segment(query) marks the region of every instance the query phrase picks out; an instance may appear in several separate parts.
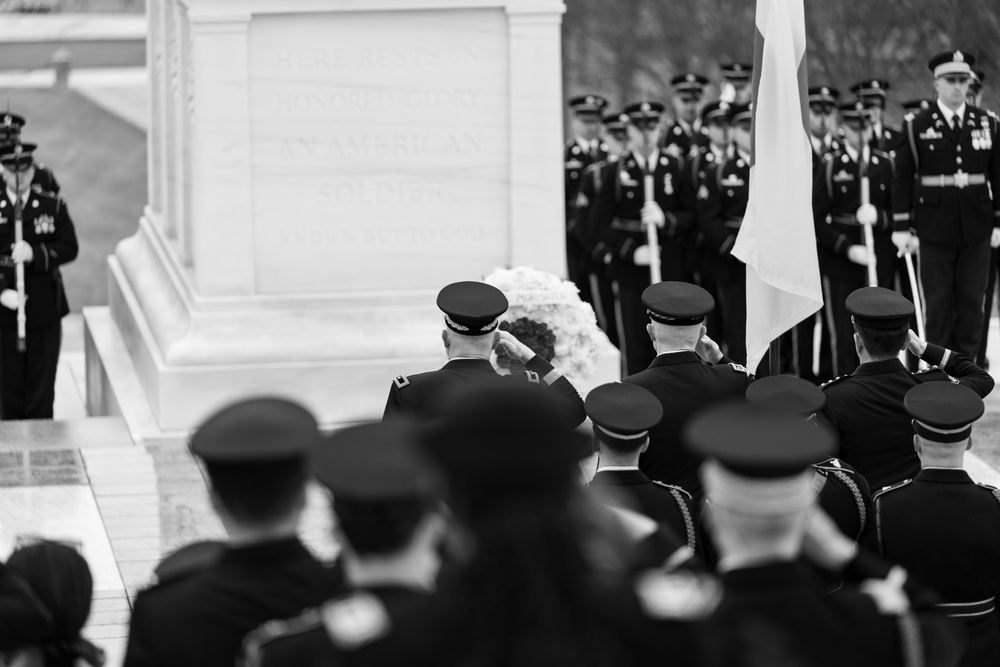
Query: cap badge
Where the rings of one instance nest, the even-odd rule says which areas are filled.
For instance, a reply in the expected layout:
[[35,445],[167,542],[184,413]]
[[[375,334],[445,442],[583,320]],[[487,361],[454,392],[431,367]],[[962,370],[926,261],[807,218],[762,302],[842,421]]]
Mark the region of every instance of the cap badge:
[[5,114],[3,118],[3,125],[8,128],[11,127],[12,123],[12,116],[9,114]]
[[647,102],[642,102],[640,106],[640,111],[645,112],[647,112],[651,110],[651,105]]
[[825,95],[829,95],[829,89],[826,87],[822,87],[821,90],[821,94]]
[[953,61],[956,62],[964,62],[964,56],[962,52],[960,51],[956,51],[953,56]]
[[585,99],[586,104],[593,104],[595,100],[593,96],[589,95],[588,94]]
[[690,73],[686,75],[686,81],[690,82],[694,82],[696,80],[696,76],[692,73]]

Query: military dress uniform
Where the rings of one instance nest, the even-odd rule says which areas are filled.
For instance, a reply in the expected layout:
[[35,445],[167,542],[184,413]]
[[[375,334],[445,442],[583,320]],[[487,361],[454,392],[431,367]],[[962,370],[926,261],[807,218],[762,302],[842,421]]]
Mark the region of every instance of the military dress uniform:
[[[61,265],[73,261],[78,253],[78,243],[73,223],[66,204],[60,197],[33,186],[21,199],[23,239],[32,247],[33,260],[25,264],[24,273],[26,327],[25,350],[18,352],[17,311],[0,306],[0,407],[4,419],[49,419],[53,417],[54,388],[61,341],[61,318],[70,313],[60,271]],[[0,291],[17,288],[16,265],[10,254],[15,238],[15,197],[11,183],[0,196],[0,253]],[[25,150],[20,160],[32,160],[30,150]],[[34,148],[29,143],[24,148]]]
[[[21,131],[26,122],[25,117],[7,112],[0,115],[0,147],[16,144],[20,142]],[[31,184],[39,187],[42,191],[59,194],[60,186],[51,168],[34,159],[32,165],[35,170]],[[0,148],[1,153],[4,148]]]
[[[506,376],[499,375],[488,358],[452,358],[440,369],[408,376],[400,375],[395,378],[390,388],[383,414],[383,421],[401,416],[426,421],[439,417],[446,412],[455,397],[484,382],[515,381],[547,385],[563,399],[568,417],[578,424],[584,420],[583,401],[569,380],[540,355],[536,354],[526,363],[524,372]],[[508,308],[507,299],[499,289],[485,283],[464,281],[446,286],[438,295],[437,304],[445,315],[445,326],[456,334],[484,335],[497,330],[500,317]]]
[[[928,382],[959,382],[984,397],[992,390],[994,382],[991,376],[961,354],[929,342],[921,358],[932,366],[926,370],[913,373],[906,369],[897,357],[862,364],[850,375],[840,377],[821,386],[828,400],[818,418],[840,435],[839,458],[855,467],[867,480],[872,488],[879,488],[914,476],[919,469],[919,461],[913,449],[911,421],[902,409],[904,396],[914,386]],[[897,293],[876,287],[859,289],[847,298],[846,306],[859,326],[885,328],[906,326],[913,314],[913,306]]]
[[[850,247],[856,245],[865,246],[863,227],[857,222],[856,213],[861,204],[860,186],[864,171],[860,156],[843,145],[837,151],[827,154],[815,175],[812,202],[824,296],[824,310],[827,333],[833,350],[833,376],[852,373],[859,363],[853,339],[854,330],[844,304],[849,293],[868,284],[867,266],[853,263],[848,257]],[[872,149],[867,170],[869,182],[870,204],[877,208],[880,216],[873,229],[878,286],[893,289],[896,249],[891,241],[892,221],[892,193],[893,167],[889,155]]]
[[[637,249],[647,244],[647,231],[640,218],[645,196],[645,177],[650,174],[653,179],[653,198],[665,214],[665,226],[657,231],[661,257],[661,276],[664,281],[683,280],[686,272],[683,239],[693,226],[694,218],[687,188],[683,187],[684,159],[658,151],[649,156],[640,156],[629,150],[617,162],[608,165],[604,179],[605,185],[592,203],[591,224],[603,243],[604,255],[616,294],[616,315],[619,328],[619,346],[628,372],[633,373],[646,367],[655,355],[645,327],[648,321],[641,300],[642,291],[650,284],[649,267],[635,264],[634,256]],[[630,116],[651,113],[639,110],[634,104]]]
[[[951,347],[972,359],[978,353],[983,321],[983,303],[989,267],[991,230],[1000,226],[1000,153],[997,119],[981,109],[967,104],[950,123],[940,101],[904,121],[904,143],[896,154],[895,213],[895,230],[906,231],[913,226],[920,241],[921,281],[925,301],[927,338],[932,342]],[[959,51],[932,58],[931,67],[936,75],[968,73],[972,57]]]
[[[682,446],[681,431],[690,416],[714,402],[742,396],[752,379],[744,367],[725,358],[714,364],[707,362],[691,349],[658,354],[647,369],[626,377],[622,381],[643,387],[659,400],[664,410],[663,420],[650,430],[650,446],[640,458],[639,468],[648,478],[685,489],[698,504],[702,498],[702,488],[698,473],[700,459]],[[685,325],[700,323],[715,305],[709,293],[694,285],[664,282],[647,288],[643,295],[643,302],[648,309],[650,319],[665,324]]]
[[[684,122],[680,118],[676,118],[666,129],[661,140],[661,148],[665,151],[676,156],[687,156],[693,148],[700,146],[707,146],[710,142],[708,135],[697,119],[691,123]],[[691,73],[683,73],[672,78],[670,82],[675,95],[692,96],[700,100],[709,82],[707,78],[699,74]]]
[[[746,268],[744,263],[731,255],[746,209],[749,192],[750,156],[735,153],[731,156],[715,162],[713,168],[705,170],[696,192],[696,213],[698,229],[704,234],[706,246],[714,253],[714,275],[719,297],[723,322],[724,340],[727,346],[727,356],[739,364],[746,364]],[[733,121],[749,120],[749,106],[733,109]]]
[[[963,622],[969,634],[969,646],[960,663],[961,667],[983,667],[1000,663],[1000,623],[996,611],[996,598],[1000,590],[1000,489],[974,482],[962,467],[925,467],[916,476],[880,491],[873,499],[877,530],[872,543],[882,555],[906,568],[940,593],[944,601],[941,610]],[[906,409],[914,419],[914,431],[926,442],[933,442],[938,450],[951,447],[959,460],[968,444],[972,423],[984,413],[984,402],[971,390],[957,385],[936,383],[917,386],[906,395]]]
[[[568,278],[577,286],[582,300],[592,304],[591,288],[587,273],[587,257],[574,233],[574,227],[576,220],[576,203],[585,170],[590,166],[606,159],[608,155],[608,146],[598,138],[587,140],[577,137],[565,144],[564,149],[566,244],[566,251]],[[569,105],[574,115],[581,118],[588,117],[600,120],[607,102],[603,97],[595,95],[584,95],[569,99]]]

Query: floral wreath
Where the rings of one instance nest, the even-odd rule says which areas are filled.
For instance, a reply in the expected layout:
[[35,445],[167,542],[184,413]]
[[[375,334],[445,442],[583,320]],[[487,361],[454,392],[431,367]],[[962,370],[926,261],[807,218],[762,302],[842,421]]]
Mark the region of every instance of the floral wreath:
[[[552,274],[526,267],[518,267],[511,269],[497,269],[483,280],[504,292],[510,304],[506,313],[500,317],[500,328],[509,331],[523,343],[552,363],[554,367],[572,380],[585,380],[591,375],[599,361],[599,331],[593,309],[579,298],[578,290],[572,283]],[[517,364],[505,355],[500,355],[494,362],[500,369],[510,372],[520,370]]]

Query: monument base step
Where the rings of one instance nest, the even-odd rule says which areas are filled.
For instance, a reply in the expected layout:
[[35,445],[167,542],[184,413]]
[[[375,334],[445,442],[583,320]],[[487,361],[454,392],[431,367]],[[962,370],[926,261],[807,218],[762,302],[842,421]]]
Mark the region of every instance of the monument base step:
[[119,417],[89,417],[85,418],[62,420],[22,420],[0,421],[0,451],[28,449],[32,450],[101,447],[125,447],[135,445],[124,420]]

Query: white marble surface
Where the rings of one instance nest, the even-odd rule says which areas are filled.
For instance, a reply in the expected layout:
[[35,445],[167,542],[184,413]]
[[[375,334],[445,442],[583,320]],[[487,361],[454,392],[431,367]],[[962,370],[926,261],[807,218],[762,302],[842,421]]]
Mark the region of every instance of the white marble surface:
[[144,14],[128,13],[119,14],[107,13],[102,14],[86,13],[59,13],[47,14],[7,12],[0,15],[0,34],[5,42],[22,42],[84,40],[145,40],[147,33],[147,24]]
[[91,487],[84,485],[72,486],[10,487],[0,488],[0,506],[3,510],[0,520],[0,559],[5,560],[14,548],[18,535],[29,535],[49,539],[82,542],[82,553],[87,560],[94,579],[94,589],[100,591],[124,591],[124,587]]

